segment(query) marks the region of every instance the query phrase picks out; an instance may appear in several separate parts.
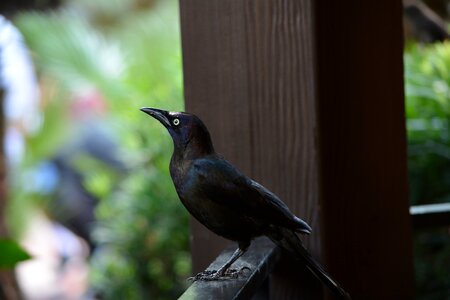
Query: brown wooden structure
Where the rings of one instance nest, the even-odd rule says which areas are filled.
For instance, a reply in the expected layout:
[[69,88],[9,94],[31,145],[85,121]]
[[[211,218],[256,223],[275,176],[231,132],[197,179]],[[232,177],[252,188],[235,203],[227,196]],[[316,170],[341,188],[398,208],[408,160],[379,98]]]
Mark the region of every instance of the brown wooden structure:
[[[408,208],[402,50],[402,5],[400,0],[357,1],[291,0],[180,0],[185,89],[186,110],[198,114],[210,129],[217,150],[243,171],[279,195],[297,215],[310,222],[315,232],[304,240],[308,247],[324,264],[329,271],[355,299],[413,299],[412,228]],[[285,257],[275,268],[270,279],[270,299],[321,299],[322,288],[309,274],[294,268]],[[192,220],[192,248],[194,272],[204,269],[228,244]]]

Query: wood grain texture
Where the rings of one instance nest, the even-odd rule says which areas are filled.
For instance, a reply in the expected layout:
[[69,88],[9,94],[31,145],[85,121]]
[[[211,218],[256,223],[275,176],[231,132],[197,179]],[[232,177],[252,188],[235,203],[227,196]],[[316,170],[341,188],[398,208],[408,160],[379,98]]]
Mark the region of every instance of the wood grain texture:
[[[316,257],[323,258],[327,269],[355,299],[413,299],[412,245],[406,182],[406,144],[403,101],[401,0],[380,0],[375,2],[307,0],[180,0],[186,110],[199,115],[210,129],[216,149],[244,172],[279,195],[295,213],[310,223],[315,231],[305,241]],[[271,279],[272,299],[321,299],[321,290],[308,275],[300,275],[290,261],[278,265]],[[205,268],[227,244],[192,220],[192,248],[195,272]]]
[[355,1],[316,2],[316,22],[318,60],[317,71],[319,134],[321,149],[320,157],[321,171],[324,256],[327,267],[348,290],[355,299],[413,299],[414,274],[412,260],[412,238],[408,199],[406,155],[406,143],[403,87],[402,5],[400,0],[382,0],[369,2]]
[[[279,195],[297,215],[303,218],[313,226],[314,234],[304,242],[318,255],[319,248],[318,189],[315,94],[313,62],[312,33],[309,29],[313,23],[310,1],[263,1],[181,0],[180,4],[182,31],[186,110],[200,116],[209,128],[217,151],[222,154],[242,171]],[[205,268],[223,248],[224,242],[192,220],[192,246],[195,272]],[[271,291],[283,291],[284,299],[297,298],[298,283],[293,284],[282,279],[286,272],[279,266],[272,282],[277,282]]]
[[[233,269],[244,271],[233,280],[205,281],[195,281],[178,300],[208,300],[227,299],[240,300],[253,299],[252,297],[256,291],[265,293],[263,285],[265,281],[269,276],[279,259],[280,250],[266,237],[256,238],[246,253],[238,260],[233,265]],[[209,266],[206,270],[217,270],[228,260],[235,250],[231,245],[221,253]],[[267,299],[266,295],[262,298]]]

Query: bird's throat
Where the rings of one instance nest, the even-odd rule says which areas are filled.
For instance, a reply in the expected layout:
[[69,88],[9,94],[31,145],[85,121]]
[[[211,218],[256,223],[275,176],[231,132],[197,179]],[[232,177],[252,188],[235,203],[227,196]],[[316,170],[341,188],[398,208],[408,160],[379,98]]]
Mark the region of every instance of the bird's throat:
[[197,159],[203,158],[207,156],[214,155],[215,153],[213,148],[211,142],[208,143],[207,147],[203,147],[204,143],[199,143],[199,141],[195,139],[189,139],[188,143],[181,145],[174,145],[174,151],[170,163],[170,169],[171,175],[175,185],[181,184],[185,175],[188,171],[193,161]]

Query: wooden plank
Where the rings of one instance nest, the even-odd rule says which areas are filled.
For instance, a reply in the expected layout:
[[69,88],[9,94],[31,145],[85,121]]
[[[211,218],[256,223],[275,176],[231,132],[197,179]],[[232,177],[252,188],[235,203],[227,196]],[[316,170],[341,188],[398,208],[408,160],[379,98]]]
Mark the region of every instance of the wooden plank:
[[348,290],[354,299],[413,299],[414,274],[412,252],[412,227],[408,209],[409,205],[408,194],[403,82],[402,5],[401,0],[351,1],[318,1],[316,7],[317,59],[317,76],[319,131],[322,196],[324,256],[327,267]]
[[[245,269],[243,273],[236,279],[226,279],[218,281],[197,281],[193,283],[179,299],[182,300],[195,300],[199,299],[208,300],[218,300],[222,299],[226,300],[233,299],[237,300],[244,299],[250,299],[262,285],[271,272],[279,258],[279,250],[271,241],[266,238],[258,238],[252,244],[246,253],[232,265],[233,269],[239,270],[243,268],[249,268],[249,270]],[[237,246],[230,246],[220,254],[206,270],[216,270],[222,266],[231,256]]]
[[[290,0],[259,1],[255,0],[180,0],[186,109],[199,115],[210,129],[217,150],[243,171],[279,195],[293,211],[312,225],[315,232],[305,241],[316,257],[321,257],[321,244],[326,268],[350,293],[354,299],[413,299],[412,243],[406,179],[406,143],[403,99],[402,40],[402,9],[400,0],[381,0],[369,3],[360,1]],[[320,299],[320,290],[298,278],[302,273],[287,260],[277,268],[271,281],[272,299]],[[192,247],[195,271],[199,271],[216,256],[225,243],[193,221]]]
[[[243,73],[246,69],[244,54],[242,50],[244,41],[240,40],[236,32],[240,32],[240,28],[243,24],[231,16],[236,15],[240,7],[228,1],[216,1],[180,1],[180,9],[182,28],[184,82],[186,110],[195,113],[201,117],[210,130],[216,150],[224,154],[233,162],[249,162],[238,166],[244,171],[250,171],[249,135],[248,130],[240,130],[239,127],[246,127],[248,112],[248,108],[243,100],[246,96],[242,93],[247,85],[243,78]],[[204,269],[223,249],[228,243],[207,230],[192,218],[191,223],[192,234],[191,243],[193,258],[193,272],[197,273]],[[238,108],[231,113],[229,107]],[[242,64],[242,68],[236,68],[237,64]],[[232,140],[232,136],[238,137]],[[238,0],[234,3],[240,4]]]
[[[217,151],[222,154],[242,171],[279,195],[297,215],[309,222],[315,233],[304,242],[318,257],[320,237],[318,195],[318,170],[316,134],[315,89],[313,71],[314,60],[312,22],[312,1],[284,0],[263,1],[181,0],[180,4],[186,110],[200,116],[209,128]],[[194,272],[198,272],[207,266],[227,243],[192,220],[192,247]],[[271,289],[273,299],[297,298],[301,284],[289,281],[291,264],[287,263],[278,267],[273,277]],[[320,288],[315,294],[320,294]]]
[[413,225],[415,229],[420,229],[432,227],[446,226],[450,226],[450,203],[441,203],[439,204],[434,204],[411,206],[410,209],[410,213],[412,217]]

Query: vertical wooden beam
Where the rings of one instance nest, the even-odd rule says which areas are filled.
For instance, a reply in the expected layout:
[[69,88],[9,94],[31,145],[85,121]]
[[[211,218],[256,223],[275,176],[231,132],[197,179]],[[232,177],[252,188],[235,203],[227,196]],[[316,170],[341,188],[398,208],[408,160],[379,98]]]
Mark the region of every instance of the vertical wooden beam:
[[404,120],[402,10],[401,0],[381,0],[368,2],[353,0],[349,1],[318,1],[316,5],[318,106],[322,195],[322,208],[324,259],[328,268],[351,293],[354,299],[413,299],[412,229],[409,211],[407,180],[405,118]]
[[[197,114],[204,120],[210,130],[217,150],[243,171],[276,193],[301,217],[308,221],[314,228],[314,235],[305,241],[311,250],[318,254],[319,249],[318,186],[314,69],[312,1],[266,1],[180,0],[186,110]],[[192,244],[194,272],[198,272],[209,264],[227,243],[206,230],[196,222],[192,220]],[[275,273],[272,290],[276,293],[274,297],[279,299],[298,295],[302,287],[297,282],[298,276],[286,270],[291,265],[282,263]],[[315,295],[320,294],[320,289],[316,289]]]
[[[293,211],[313,226],[314,234],[305,241],[316,257],[323,256],[326,267],[356,299],[407,299],[412,297],[412,249],[406,185],[405,136],[403,110],[401,0],[380,0],[369,4],[356,1],[278,0],[267,1],[253,0],[180,0],[186,109],[200,116],[210,129],[217,150],[246,173],[279,195]],[[288,263],[282,263],[272,278],[272,299],[320,299],[320,289],[312,288],[302,278],[299,282],[298,272]],[[207,266],[224,247],[225,243],[193,220],[192,247],[195,273]]]
[[[239,11],[242,7],[242,1],[186,1],[180,0],[181,29],[183,50],[184,87],[186,110],[197,114],[203,119],[211,132],[216,150],[224,154],[233,162],[240,162],[239,168],[247,172],[251,170],[250,155],[250,132],[247,128],[249,108],[246,99],[247,84],[246,80],[247,64],[245,52],[245,40],[242,34],[243,24]],[[191,243],[193,258],[193,271],[198,272],[207,267],[224,248],[227,242],[206,230],[193,219],[191,225],[192,238]]]

